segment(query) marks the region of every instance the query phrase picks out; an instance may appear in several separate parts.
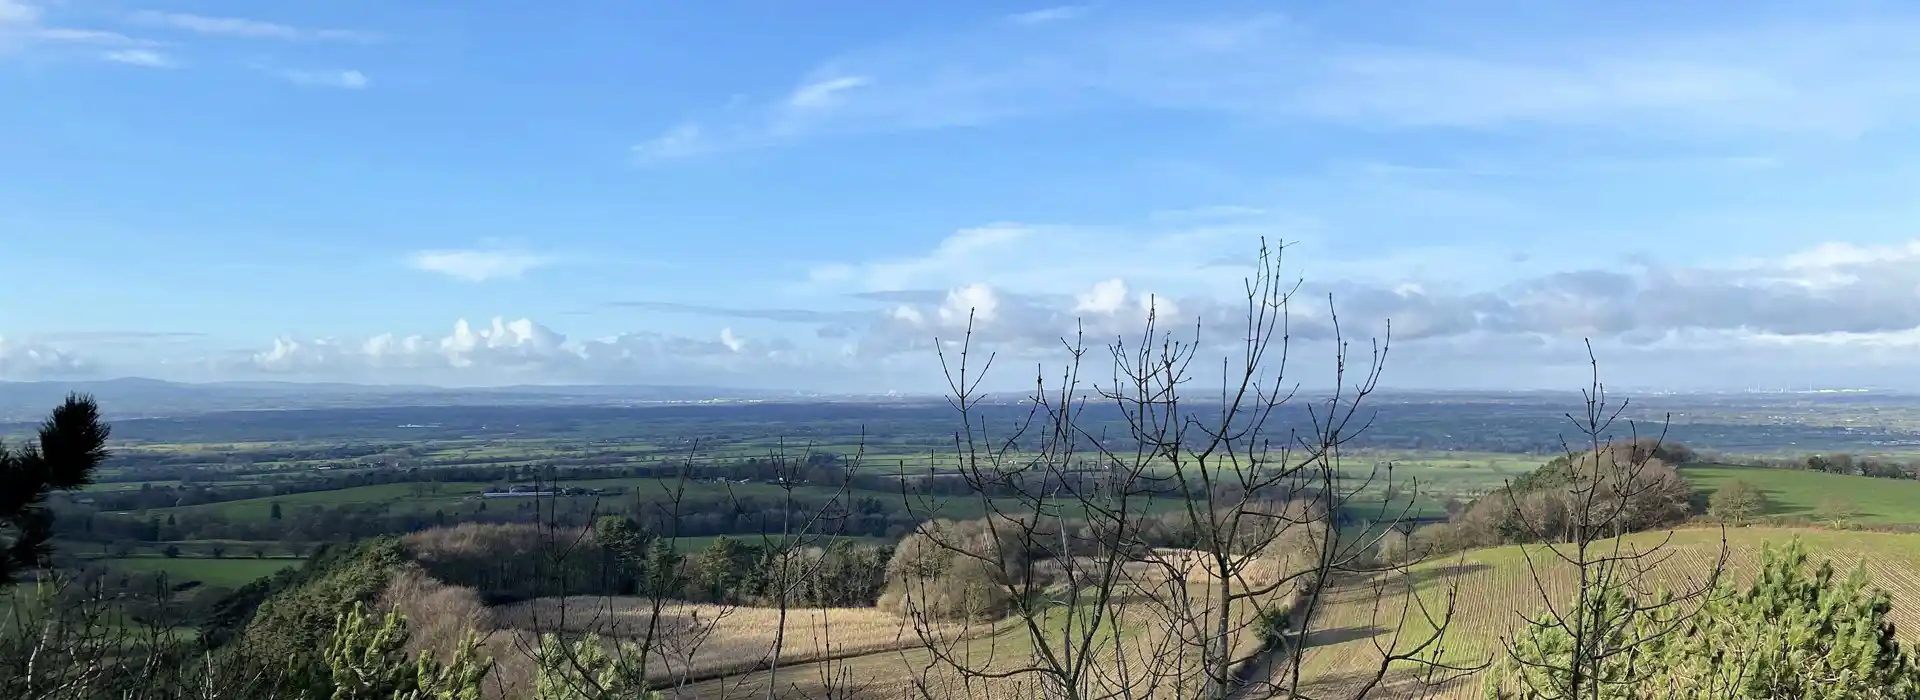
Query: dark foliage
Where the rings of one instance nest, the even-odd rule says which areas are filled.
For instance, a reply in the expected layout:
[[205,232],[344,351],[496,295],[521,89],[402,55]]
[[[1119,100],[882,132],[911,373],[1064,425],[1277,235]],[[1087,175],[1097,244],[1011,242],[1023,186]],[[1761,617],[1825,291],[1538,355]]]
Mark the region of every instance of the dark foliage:
[[99,409],[91,397],[76,394],[68,397],[39,427],[37,442],[15,452],[0,444],[0,547],[0,586],[9,584],[25,571],[48,565],[52,550],[49,542],[54,532],[52,512],[43,507],[51,491],[76,489],[91,483],[94,472],[109,455],[105,445],[111,429],[99,420]]

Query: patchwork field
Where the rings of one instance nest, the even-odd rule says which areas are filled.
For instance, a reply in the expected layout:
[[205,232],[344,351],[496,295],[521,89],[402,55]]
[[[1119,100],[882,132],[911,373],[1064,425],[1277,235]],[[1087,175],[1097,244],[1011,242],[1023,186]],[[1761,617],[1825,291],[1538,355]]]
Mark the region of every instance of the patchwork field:
[[300,566],[301,560],[289,558],[274,558],[252,559],[230,558],[214,559],[206,558],[126,557],[96,560],[115,569],[126,571],[161,572],[166,574],[170,584],[179,584],[191,581],[198,581],[205,585],[231,588],[240,586],[259,578],[272,575],[280,570]]

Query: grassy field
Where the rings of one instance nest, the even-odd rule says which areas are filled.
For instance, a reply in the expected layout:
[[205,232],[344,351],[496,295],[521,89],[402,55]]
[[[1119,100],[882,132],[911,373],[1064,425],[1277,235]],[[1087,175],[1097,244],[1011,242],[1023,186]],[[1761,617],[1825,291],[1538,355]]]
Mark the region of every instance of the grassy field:
[[[1573,592],[1577,583],[1572,567],[1545,560],[1553,555],[1540,548],[1515,546],[1474,551],[1422,564],[1410,576],[1384,581],[1384,595],[1375,595],[1380,581],[1349,581],[1326,591],[1325,606],[1316,617],[1302,673],[1325,691],[1335,691],[1380,662],[1380,648],[1407,649],[1433,629],[1406,590],[1411,586],[1437,617],[1450,587],[1459,586],[1455,614],[1445,642],[1448,661],[1469,664],[1497,659],[1507,639],[1523,624],[1521,615],[1540,611],[1546,601],[1537,588],[1526,557],[1531,555],[1557,605]],[[1817,559],[1831,558],[1842,570],[1864,561],[1874,585],[1895,593],[1894,624],[1908,643],[1920,641],[1920,535],[1754,527],[1727,530],[1728,580],[1743,586],[1757,567],[1763,542],[1783,543],[1798,535]],[[1698,586],[1721,552],[1721,531],[1715,527],[1678,531],[1670,544],[1672,555],[1655,571],[1656,583],[1673,591]],[[1438,697],[1478,698],[1478,681],[1469,678],[1445,687]],[[1423,686],[1402,676],[1393,691],[1379,693],[1378,698],[1417,697]],[[1643,547],[1658,543],[1666,533],[1641,533],[1628,540]]]
[[247,559],[235,558],[212,559],[204,558],[127,557],[97,560],[111,567],[125,571],[164,572],[172,583],[181,583],[192,580],[209,586],[238,587],[259,578],[270,576],[283,569],[300,566],[301,560],[292,558]]
[[1833,499],[1845,504],[1851,522],[1869,525],[1920,525],[1920,481],[1874,478],[1785,469],[1713,465],[1685,467],[1681,472],[1698,490],[1710,493],[1727,483],[1736,480],[1744,481],[1763,491],[1769,503],[1764,515],[1788,517],[1824,518],[1823,503]]

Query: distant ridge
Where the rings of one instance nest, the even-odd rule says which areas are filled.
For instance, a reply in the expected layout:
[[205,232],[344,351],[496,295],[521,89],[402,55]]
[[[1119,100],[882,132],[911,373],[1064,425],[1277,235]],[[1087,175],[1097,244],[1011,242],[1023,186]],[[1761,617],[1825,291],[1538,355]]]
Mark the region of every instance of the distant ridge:
[[598,403],[602,404],[793,399],[794,394],[719,387],[658,385],[556,386],[517,386],[474,388],[453,388],[413,385],[365,385],[341,383],[256,382],[181,383],[142,378],[116,379],[65,382],[49,381],[20,382],[0,381],[0,423],[37,419],[70,392],[89,393],[101,400],[103,412],[110,417],[161,417],[236,410],[337,408],[409,405],[540,405]]

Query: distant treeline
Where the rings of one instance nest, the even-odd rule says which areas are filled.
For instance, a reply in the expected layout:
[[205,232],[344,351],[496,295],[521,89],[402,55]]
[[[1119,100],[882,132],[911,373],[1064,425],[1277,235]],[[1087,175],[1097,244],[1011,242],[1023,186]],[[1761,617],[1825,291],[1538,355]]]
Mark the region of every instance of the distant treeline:
[[1653,530],[1685,522],[1705,506],[1676,467],[1700,459],[1694,450],[1678,443],[1649,439],[1612,442],[1599,450],[1574,457],[1560,457],[1467,504],[1454,507],[1447,522],[1423,526],[1382,542],[1381,557],[1394,562],[1471,549],[1513,544],[1568,541],[1577,534],[1571,528],[1580,523],[1599,526],[1616,534]]
[[1758,466],[1803,470],[1845,475],[1900,479],[1920,479],[1920,461],[1910,461],[1868,456],[1857,456],[1846,453],[1818,454],[1798,458],[1754,460],[1753,465]]

